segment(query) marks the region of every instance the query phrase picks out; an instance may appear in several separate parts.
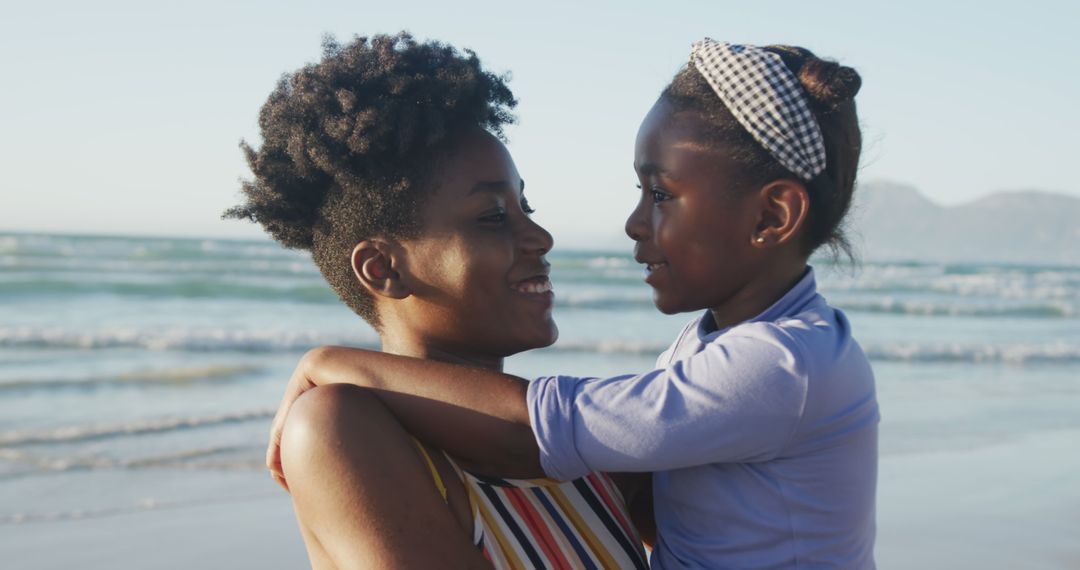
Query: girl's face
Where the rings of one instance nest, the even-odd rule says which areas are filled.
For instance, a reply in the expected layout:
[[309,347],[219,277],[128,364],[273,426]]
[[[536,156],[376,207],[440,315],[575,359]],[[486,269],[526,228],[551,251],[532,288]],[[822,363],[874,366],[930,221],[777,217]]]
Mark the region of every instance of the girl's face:
[[758,220],[753,192],[736,193],[736,165],[702,137],[706,124],[693,112],[676,112],[662,99],[651,110],[640,127],[636,141],[634,166],[640,182],[641,194],[638,204],[626,222],[626,232],[635,242],[635,260],[646,265],[646,281],[654,290],[654,302],[660,311],[667,314],[705,309],[719,309],[737,299],[760,269],[760,259],[752,245]]
[[550,345],[557,339],[557,329],[552,317],[553,295],[548,278],[549,266],[543,255],[554,245],[550,234],[528,217],[531,212],[524,194],[524,184],[506,147],[489,133],[478,130],[464,137],[442,162],[435,175],[434,190],[422,208],[422,230],[418,237],[403,241],[405,272],[413,303],[412,324],[430,348],[461,358],[499,358],[524,350]]

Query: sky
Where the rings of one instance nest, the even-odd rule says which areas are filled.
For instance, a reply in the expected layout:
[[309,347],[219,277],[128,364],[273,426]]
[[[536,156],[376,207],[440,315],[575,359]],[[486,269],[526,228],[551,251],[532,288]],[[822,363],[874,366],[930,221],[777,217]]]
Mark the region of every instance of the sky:
[[509,74],[518,103],[518,123],[507,130],[510,149],[525,180],[537,220],[553,232],[558,246],[623,245],[622,223],[637,199],[631,155],[637,126],[667,81],[686,62],[690,43],[707,36],[736,43],[800,45],[859,70],[864,82],[857,99],[864,140],[860,181],[888,180],[912,185],[941,205],[960,204],[999,191],[1034,189],[1080,196],[1075,174],[1080,93],[1079,4],[1072,2],[806,1],[563,1],[531,2],[454,0],[277,2],[246,0],[0,2],[0,231],[256,238],[263,234],[255,224],[219,218],[222,211],[239,202],[239,181],[249,174],[238,146],[241,139],[258,143],[257,112],[281,75],[318,59],[325,33],[346,41],[353,36],[410,30],[415,36],[475,50],[489,70]]

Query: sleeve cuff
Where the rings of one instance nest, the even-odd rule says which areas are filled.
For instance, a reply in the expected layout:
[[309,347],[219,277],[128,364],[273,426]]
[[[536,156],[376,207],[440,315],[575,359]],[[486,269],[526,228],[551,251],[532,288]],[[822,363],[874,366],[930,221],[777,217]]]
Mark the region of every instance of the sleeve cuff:
[[562,481],[572,480],[586,475],[590,470],[579,453],[574,436],[575,420],[575,399],[578,387],[584,379],[563,376],[537,378],[530,383],[527,390],[527,403],[531,425],[540,453],[540,462],[546,476]]

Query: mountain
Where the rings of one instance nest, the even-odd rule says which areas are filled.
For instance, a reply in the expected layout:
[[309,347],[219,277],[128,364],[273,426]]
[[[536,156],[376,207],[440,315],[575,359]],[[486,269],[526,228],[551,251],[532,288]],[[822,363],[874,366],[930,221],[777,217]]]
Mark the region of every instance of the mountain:
[[965,204],[947,207],[936,204],[910,186],[888,182],[868,182],[858,187],[849,223],[849,235],[861,258],[870,260],[960,261],[1080,265],[1080,198],[1035,190],[996,193]]

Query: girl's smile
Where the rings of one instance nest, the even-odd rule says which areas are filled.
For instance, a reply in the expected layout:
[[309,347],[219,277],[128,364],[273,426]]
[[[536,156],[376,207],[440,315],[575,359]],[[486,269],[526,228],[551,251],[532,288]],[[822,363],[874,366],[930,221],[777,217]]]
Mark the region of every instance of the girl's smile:
[[663,278],[661,271],[667,268],[667,262],[646,262],[642,260],[638,260],[639,263],[645,263],[645,269],[646,275],[644,281],[654,287],[657,287],[657,281]]

